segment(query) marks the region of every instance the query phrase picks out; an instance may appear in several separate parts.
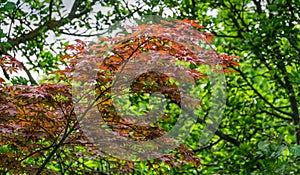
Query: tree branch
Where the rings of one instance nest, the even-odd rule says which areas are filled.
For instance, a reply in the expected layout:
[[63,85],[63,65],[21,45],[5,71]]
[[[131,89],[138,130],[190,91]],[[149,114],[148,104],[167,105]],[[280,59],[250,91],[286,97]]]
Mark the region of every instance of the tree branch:
[[215,132],[217,136],[218,136],[224,140],[225,140],[231,143],[236,146],[239,146],[240,145],[240,141],[237,140],[233,138],[228,135],[223,133],[219,130],[218,130]]
[[261,0],[253,0],[254,5],[255,4],[257,11],[258,14],[261,14],[262,12],[261,4]]
[[52,18],[53,2],[53,0],[51,0],[49,4],[49,20],[53,19]]
[[[229,142],[236,146],[239,146],[240,144],[241,143],[237,140],[233,138],[228,135],[223,133],[219,130],[216,130],[215,133],[216,135],[220,137],[220,138]],[[196,122],[201,124],[205,124],[204,120],[203,120],[199,118],[198,117]]]
[[295,91],[290,81],[290,79],[288,75],[287,76],[287,71],[285,66],[282,66],[281,68],[284,75],[284,79],[286,86],[287,92],[288,90],[288,95],[292,111],[292,116],[295,127],[296,125],[295,132],[297,143],[299,146],[300,144],[300,132],[299,123],[300,121],[299,116],[298,103],[295,95]]
[[232,67],[235,71],[239,72],[242,77],[246,82],[249,87],[264,101],[273,109],[283,114],[290,116],[292,116],[292,114],[288,112],[282,110],[276,107],[271,103],[262,95],[258,92],[258,90],[253,87],[253,86],[248,80],[245,74],[239,69],[232,66],[231,69]]
[[34,79],[30,72],[26,67],[23,62],[20,62],[24,71],[25,71],[30,81],[31,85],[38,85],[37,81]]
[[1,64],[1,68],[5,77],[5,78],[9,80],[10,78],[10,77],[6,70],[5,71],[5,67],[4,69],[2,65]]
[[210,148],[215,145],[219,143],[222,139],[218,139],[218,140],[207,145],[201,148],[195,149],[192,151],[196,152],[200,152],[206,149]]
[[[90,10],[87,8],[86,8],[79,13],[77,14],[75,13],[81,1],[82,0],[75,0],[74,4],[71,11],[68,16],[59,20],[52,20],[52,19],[47,21],[42,25],[31,31],[23,35],[16,38],[10,39],[9,37],[8,41],[13,47],[19,45],[28,41],[31,41],[38,36],[39,36],[42,30],[49,31],[67,24],[70,21],[74,19],[78,18],[83,15],[88,13]],[[96,1],[93,1],[92,4],[93,5]]]
[[263,110],[262,108],[261,113],[265,113],[269,115],[271,115],[284,120],[288,121],[292,121],[292,119],[290,118],[284,117],[275,113],[270,112],[266,110]]

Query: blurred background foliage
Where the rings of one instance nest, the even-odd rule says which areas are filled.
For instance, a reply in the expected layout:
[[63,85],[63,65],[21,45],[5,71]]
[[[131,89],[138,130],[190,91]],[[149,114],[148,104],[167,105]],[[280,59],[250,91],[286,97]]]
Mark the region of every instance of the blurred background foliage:
[[[47,72],[61,69],[58,65],[65,62],[59,57],[64,53],[59,49],[68,44],[75,38],[89,41],[98,36],[103,29],[119,21],[133,16],[156,15],[178,19],[194,19],[215,35],[215,48],[218,52],[239,56],[240,67],[233,67],[234,73],[226,74],[227,92],[226,110],[222,122],[215,135],[207,144],[199,147],[197,143],[203,127],[201,123],[197,123],[186,143],[200,159],[201,166],[196,167],[192,166],[170,167],[162,164],[160,168],[162,172],[174,174],[182,173],[193,174],[300,174],[300,167],[300,128],[299,124],[300,94],[299,54],[300,50],[300,1],[296,0],[161,0],[120,1],[112,0],[97,1],[79,0],[70,1],[52,0],[18,0],[12,1],[0,0],[0,41],[0,50],[1,58],[5,55],[11,55],[21,62],[24,68],[23,75],[12,76],[2,67],[3,77],[12,84],[37,85],[43,76],[47,76]],[[156,174],[143,163],[135,165],[135,173]],[[97,167],[97,161],[86,160],[85,165],[91,168]],[[10,150],[3,145],[0,149],[0,154]],[[59,165],[49,165],[50,168],[59,169]],[[200,93],[208,93],[208,89],[203,88]],[[107,172],[109,167],[102,170]]]

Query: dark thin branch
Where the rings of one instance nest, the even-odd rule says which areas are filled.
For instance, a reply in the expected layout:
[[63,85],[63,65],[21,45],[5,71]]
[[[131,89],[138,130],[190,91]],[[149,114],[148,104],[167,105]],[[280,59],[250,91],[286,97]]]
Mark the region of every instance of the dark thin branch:
[[255,4],[257,11],[258,14],[261,14],[262,13],[261,0],[253,0],[254,5]]
[[49,20],[53,19],[52,18],[53,2],[53,0],[51,0],[49,4]]
[[7,72],[3,66],[1,64],[1,68],[5,77],[5,78],[9,80],[10,78],[9,74]]
[[[215,134],[221,138],[222,139],[231,143],[236,146],[239,146],[240,144],[241,143],[237,140],[228,135],[223,133],[219,130],[217,130],[216,129]],[[203,120],[199,118],[198,117],[196,122],[201,124],[205,124],[204,120]],[[208,113],[205,114],[208,115]]]
[[263,113],[267,113],[269,115],[274,116],[281,119],[288,121],[292,121],[292,119],[290,118],[284,117],[275,113],[270,112],[266,110],[263,110],[262,108],[261,112]]
[[215,145],[219,143],[222,139],[218,139],[218,140],[207,145],[203,147],[192,150],[195,152],[200,152],[206,149],[208,149]]
[[283,114],[290,116],[292,116],[292,114],[288,112],[284,111],[279,108],[276,107],[271,103],[262,95],[261,96],[261,92],[260,94],[257,89],[253,87],[253,86],[248,80],[245,74],[239,69],[232,66],[231,69],[232,67],[235,71],[239,72],[242,77],[246,82],[249,87],[264,101],[273,109]]
[[295,127],[296,125],[295,132],[297,143],[299,146],[300,144],[300,131],[299,124],[300,120],[299,116],[298,103],[295,95],[295,91],[291,83],[289,76],[287,75],[287,71],[285,66],[282,66],[281,69],[284,75],[284,79],[286,86],[286,88],[288,92],[289,99],[292,111],[292,116]]
[[238,147],[240,145],[240,141],[237,140],[233,138],[226,134],[225,134],[219,130],[218,129],[215,133],[215,134],[224,140],[228,141],[229,142]]
[[30,72],[26,67],[23,62],[20,62],[22,66],[23,69],[27,75],[32,86],[33,85],[38,85],[37,81],[33,78]]
[[105,33],[106,33],[106,32],[94,34],[79,34],[73,33],[65,32],[62,30],[60,30],[61,35],[62,34],[74,36],[83,37],[90,37],[102,35]]

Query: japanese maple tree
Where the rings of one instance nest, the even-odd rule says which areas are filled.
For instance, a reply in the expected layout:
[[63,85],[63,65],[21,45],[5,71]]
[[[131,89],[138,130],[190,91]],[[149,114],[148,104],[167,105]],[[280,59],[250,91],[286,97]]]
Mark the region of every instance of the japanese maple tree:
[[[133,32],[125,36],[121,35],[114,38],[99,38],[100,42],[87,44],[77,39],[76,44],[66,46],[66,54],[60,58],[65,62],[65,68],[51,73],[46,83],[37,86],[7,85],[5,81],[1,79],[0,95],[1,107],[0,114],[1,118],[0,129],[1,134],[0,171],[17,174],[22,173],[36,174],[46,173],[46,174],[59,172],[63,174],[86,173],[90,174],[107,172],[128,173],[133,172],[139,165],[132,161],[119,159],[101,151],[90,138],[86,136],[80,125],[80,120],[85,117],[85,112],[80,115],[76,115],[74,106],[76,101],[71,84],[73,80],[87,82],[96,80],[95,90],[96,94],[94,103],[101,116],[94,116],[89,119],[91,123],[97,123],[97,117],[102,117],[105,123],[113,131],[125,138],[137,141],[145,141],[160,137],[168,132],[168,123],[172,122],[172,112],[166,112],[154,123],[149,122],[139,125],[130,120],[121,117],[114,108],[111,90],[118,73],[132,58],[139,58],[141,62],[148,62],[149,57],[138,57],[145,53],[156,53],[171,58],[171,62],[175,63],[179,61],[185,63],[186,67],[185,71],[193,77],[197,83],[208,76],[197,68],[202,65],[209,65],[214,70],[224,74],[232,71],[227,67],[238,65],[233,56],[216,53],[209,44],[214,40],[211,33],[203,32],[204,28],[195,21],[186,19],[171,22],[162,20],[160,24],[145,24],[130,28]],[[179,106],[183,103],[177,86],[166,74],[158,72],[147,72],[138,76],[131,86],[131,93],[140,96],[146,93],[161,93],[173,103]],[[195,167],[200,164],[199,159],[186,145],[182,144],[171,155],[161,155],[153,161],[145,161],[144,164],[149,168],[161,173],[166,172],[158,167],[163,166],[179,166],[186,164]],[[12,57],[1,57],[0,64],[10,73],[23,67]],[[192,45],[186,45],[186,39],[193,43],[200,41],[206,43],[207,48],[203,48],[196,44]],[[84,70],[88,71],[90,66],[98,68],[95,76],[90,77],[90,71],[85,74]],[[81,68],[80,74],[74,77],[74,73],[80,64],[84,64],[85,69]],[[96,128],[91,127],[90,130],[95,132],[100,131]],[[224,71],[217,68],[219,66],[223,67]],[[129,76],[135,72],[127,72]],[[116,145],[106,145],[111,148]],[[87,65],[82,61],[88,60]],[[107,42],[113,43],[107,46]],[[151,84],[145,86],[145,82]],[[101,63],[98,58],[102,58]],[[155,117],[155,113],[150,115]]]

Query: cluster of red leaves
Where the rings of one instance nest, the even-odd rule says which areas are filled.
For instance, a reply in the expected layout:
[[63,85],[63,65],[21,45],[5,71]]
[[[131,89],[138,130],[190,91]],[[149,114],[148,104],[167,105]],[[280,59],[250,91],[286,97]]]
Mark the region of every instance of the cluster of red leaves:
[[21,62],[20,62],[15,58],[10,56],[4,55],[0,58],[0,66],[5,70],[11,74],[15,72],[17,72],[17,71],[22,69],[22,65]]
[[[206,50],[193,43],[201,41],[210,46],[212,39],[212,34],[198,31],[193,28],[199,29],[204,28],[192,20],[180,20],[173,22],[161,21],[161,24],[141,25],[134,27],[128,27],[126,28],[135,31],[127,36],[121,35],[112,39],[104,38],[99,39],[105,43],[93,44],[89,49],[96,52],[97,54],[84,55],[83,58],[99,58],[104,57],[101,63],[91,61],[92,63],[99,65],[99,70],[97,80],[99,82],[98,93],[101,94],[103,86],[107,86],[111,85],[117,72],[121,70],[128,60],[135,58],[143,53],[149,53],[154,52],[162,55],[173,57],[173,62],[180,60],[195,66],[205,64],[212,66],[219,65],[225,69],[239,64],[232,59],[236,56],[230,56],[223,54],[219,54],[212,50]],[[112,129],[116,131],[120,134],[136,140],[145,140],[159,137],[166,132],[157,126],[150,127],[149,122],[144,126],[134,124],[133,122],[120,117],[113,107],[112,100],[102,99],[111,94],[108,90],[100,101],[105,101],[98,105],[98,109],[103,115],[104,120],[111,123]],[[153,77],[150,73],[140,76],[137,82],[132,84],[132,93],[151,93],[160,92],[180,106],[180,98],[178,90],[172,85],[168,84],[168,77],[161,73],[161,74]],[[184,69],[196,79],[207,76],[196,70],[187,68],[189,69]],[[144,82],[150,78],[154,85],[145,88]],[[147,57],[138,57],[146,64],[151,62],[151,58]],[[104,56],[103,52],[108,52],[112,52],[108,56]],[[169,117],[163,116],[164,120]],[[127,68],[133,70],[138,68]],[[224,70],[215,69],[221,72]],[[224,72],[230,72],[228,69]],[[87,77],[84,77],[85,82]]]
[[61,76],[58,79],[57,77],[53,78],[48,78],[48,80],[55,80],[53,79],[64,81],[71,81],[72,79],[71,73],[73,72],[78,61],[78,56],[83,54],[85,50],[86,44],[86,43],[78,39],[75,40],[76,44],[70,45],[68,45],[64,48],[66,52],[66,54],[59,57],[67,64],[64,64],[65,68],[58,70],[50,72],[47,73],[50,74],[57,74]]
[[[185,20],[172,22],[161,21],[161,24],[141,25],[134,27],[128,27],[126,28],[135,31],[127,36],[119,34],[117,37],[111,39],[105,38],[99,38],[102,43],[96,44],[93,43],[89,48],[90,54],[86,53],[81,56],[79,60],[89,60],[88,63],[84,62],[86,66],[82,71],[82,75],[76,79],[85,82],[91,82],[95,77],[91,77],[89,73],[85,74],[93,65],[97,65],[98,70],[96,79],[97,83],[96,92],[100,94],[99,98],[98,109],[103,119],[110,127],[114,131],[124,137],[137,141],[145,141],[154,139],[162,136],[168,132],[158,125],[161,121],[168,122],[170,114],[166,113],[155,123],[150,123],[137,124],[124,116],[121,117],[115,109],[112,98],[106,98],[111,96],[111,91],[108,90],[112,85],[117,73],[127,64],[128,60],[136,58],[145,64],[151,64],[151,58],[147,57],[137,57],[143,53],[158,53],[166,57],[171,56],[174,62],[177,60],[183,61],[196,67],[203,64],[209,65],[213,67],[218,65],[226,69],[230,66],[235,66],[239,64],[232,59],[237,57],[217,53],[213,50],[207,50],[194,43],[201,40],[209,46],[212,41],[212,34],[198,31],[193,28],[202,29],[203,27],[196,23],[196,21]],[[169,79],[164,73],[148,72],[137,78],[135,82],[131,84],[131,94],[148,93],[160,93],[181,107],[180,94],[176,86],[168,83]],[[188,68],[184,69],[196,79],[207,77],[202,73],[193,69]],[[93,123],[97,123],[97,117],[93,118],[89,118],[90,122],[87,126],[91,126],[90,130],[99,132],[98,128],[93,128]],[[117,140],[118,144],[105,145],[109,148],[116,146],[122,141]],[[133,70],[138,69],[137,67],[127,67],[127,69]],[[152,86],[145,86],[145,82],[151,82]],[[228,70],[225,71],[214,68],[218,71],[222,72],[231,72]],[[194,164],[197,164],[197,158],[194,156]],[[126,147],[130,154],[131,149]],[[158,153],[153,152],[154,155]]]
[[[0,170],[6,169],[13,173],[27,172],[34,172],[36,167],[25,166],[22,161],[29,157],[34,157],[43,155],[43,152],[50,149],[49,145],[53,144],[52,146],[56,144],[56,140],[60,138],[65,128],[68,119],[67,116],[72,116],[74,122],[74,114],[73,116],[68,113],[71,107],[71,96],[68,89],[70,89],[64,85],[54,84],[42,84],[44,85],[34,87],[28,86],[5,86],[0,88],[0,99],[1,103],[0,110],[1,122],[0,126],[1,136],[1,146],[7,146],[14,151],[12,152],[0,153]],[[44,143],[40,141],[44,139]]]
[[[189,20],[171,22],[164,21],[160,24],[146,25],[141,25],[131,28],[135,32],[126,36],[109,39],[100,38],[100,40],[112,42],[117,42],[112,44],[110,49],[106,43],[93,44],[89,46],[89,52],[85,51],[86,44],[80,40],[76,40],[77,44],[66,46],[67,52],[62,58],[67,64],[67,68],[51,73],[60,74],[63,81],[72,81],[71,73],[75,70],[77,65],[82,60],[89,60],[89,64],[98,66],[99,70],[96,78],[98,85],[96,89],[98,94],[102,95],[99,99],[100,103],[97,104],[98,109],[103,115],[103,119],[110,124],[111,128],[121,135],[130,139],[142,141],[156,138],[165,134],[164,130],[158,126],[142,125],[137,125],[131,121],[122,118],[111,108],[113,104],[111,99],[107,99],[111,92],[107,90],[111,86],[116,74],[128,60],[137,56],[144,52],[155,52],[163,55],[175,57],[173,61],[180,60],[193,65],[207,64],[213,66],[218,64],[225,68],[226,73],[228,66],[235,66],[238,64],[232,59],[236,57],[225,55],[221,55],[212,50],[206,50],[200,47],[186,44],[197,41],[204,41],[209,45],[212,40],[212,35],[208,33],[196,31],[204,28],[195,21]],[[76,123],[76,117],[73,111],[72,93],[69,86],[58,84],[43,84],[35,87],[27,86],[0,86],[0,99],[1,103],[0,110],[1,124],[0,122],[1,143],[3,147],[5,145],[14,150],[7,152],[0,152],[0,170],[8,170],[13,173],[17,173],[24,172],[31,173],[38,169],[39,164],[34,166],[24,163],[25,159],[39,157],[56,146],[66,130]],[[168,84],[169,78],[163,74],[157,74],[147,73],[140,76],[136,82],[131,85],[132,93],[151,93],[160,92],[180,106],[180,96],[176,85]],[[75,145],[85,145],[89,140],[85,138],[81,132],[76,132],[66,139],[61,146],[70,146],[72,151]],[[23,66],[15,59],[10,57],[1,57],[0,63],[10,74]],[[198,158],[185,148],[181,147],[178,151],[181,155],[179,162],[191,164],[198,166],[199,162]],[[157,165],[161,161],[173,166],[177,166],[176,162],[174,157],[165,155],[156,161]],[[198,78],[205,77],[204,73],[191,69],[186,69],[193,77]],[[122,164],[123,168],[128,172],[135,168],[128,160],[127,164]],[[90,77],[86,74],[82,73],[76,80],[88,81]],[[152,86],[144,86],[144,81],[150,81],[154,82]],[[167,122],[169,114],[161,117]],[[108,50],[113,54],[105,55]],[[191,26],[198,30],[190,29]],[[143,61],[148,62],[145,57]],[[103,58],[100,63],[99,58]],[[80,131],[77,126],[76,131]],[[88,63],[85,67],[89,68]],[[79,156],[74,153],[73,156]]]
[[[10,73],[10,74],[18,72],[20,69],[21,71],[23,67],[21,63],[22,62],[20,62],[16,59],[13,57],[5,55],[2,55],[0,59],[0,68],[1,66],[4,70],[6,72]],[[2,85],[5,81],[4,79],[0,77],[0,86],[2,86]]]

